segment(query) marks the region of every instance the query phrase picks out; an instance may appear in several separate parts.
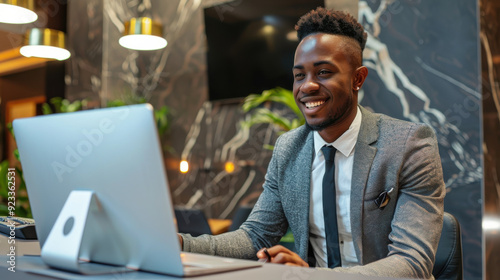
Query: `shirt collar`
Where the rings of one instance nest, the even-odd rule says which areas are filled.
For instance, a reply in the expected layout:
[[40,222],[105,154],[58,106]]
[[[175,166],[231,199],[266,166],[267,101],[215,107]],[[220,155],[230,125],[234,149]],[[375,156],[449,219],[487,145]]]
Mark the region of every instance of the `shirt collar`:
[[344,132],[341,136],[332,143],[328,143],[319,135],[318,131],[313,131],[314,137],[314,144],[315,154],[316,156],[324,145],[331,145],[339,151],[347,158],[352,152],[357,141],[358,136],[360,128],[362,117],[361,111],[357,106],[357,112],[355,118],[351,124],[348,130]]

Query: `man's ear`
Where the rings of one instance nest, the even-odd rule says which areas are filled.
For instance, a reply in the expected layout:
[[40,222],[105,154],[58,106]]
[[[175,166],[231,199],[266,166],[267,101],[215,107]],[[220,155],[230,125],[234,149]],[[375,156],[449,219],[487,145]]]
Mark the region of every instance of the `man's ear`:
[[358,91],[362,86],[368,74],[368,68],[364,66],[360,66],[355,70],[354,77],[353,86],[353,90]]

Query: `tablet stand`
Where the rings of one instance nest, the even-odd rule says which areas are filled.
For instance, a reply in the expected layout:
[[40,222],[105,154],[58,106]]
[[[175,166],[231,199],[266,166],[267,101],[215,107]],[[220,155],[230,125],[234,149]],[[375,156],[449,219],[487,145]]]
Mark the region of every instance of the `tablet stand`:
[[89,231],[100,228],[96,223],[96,215],[102,214],[102,208],[96,196],[94,191],[86,190],[73,190],[68,197],[51,230],[41,251],[42,260],[48,265],[55,268],[85,274],[95,274],[125,272],[134,270],[121,266],[116,266],[94,263],[80,261],[81,257],[89,259],[89,256],[82,256],[83,252],[82,247],[92,248],[91,247],[93,241],[91,236],[96,234],[89,234]]

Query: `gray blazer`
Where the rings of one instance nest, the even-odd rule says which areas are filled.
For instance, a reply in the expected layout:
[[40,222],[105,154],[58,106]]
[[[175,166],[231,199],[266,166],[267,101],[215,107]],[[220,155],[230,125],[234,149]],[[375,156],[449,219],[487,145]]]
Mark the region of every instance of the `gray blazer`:
[[[424,278],[432,279],[432,270],[443,221],[443,203],[445,192],[438,146],[433,130],[426,125],[406,122],[383,115],[372,113],[361,107],[362,121],[358,138],[355,148],[350,203],[351,226],[355,249],[360,266],[349,268],[335,268],[339,271],[382,276]],[[184,234],[183,250],[187,251],[238,258],[256,258],[255,254],[261,248],[276,245],[289,226],[295,238],[295,251],[303,259],[307,261],[309,246],[309,211],[311,172],[313,156],[313,133],[305,125],[278,137],[272,158],[269,164],[262,193],[247,221],[236,231],[216,236],[205,235],[195,238]],[[391,189],[390,200],[386,207],[380,210],[374,202],[380,193]]]

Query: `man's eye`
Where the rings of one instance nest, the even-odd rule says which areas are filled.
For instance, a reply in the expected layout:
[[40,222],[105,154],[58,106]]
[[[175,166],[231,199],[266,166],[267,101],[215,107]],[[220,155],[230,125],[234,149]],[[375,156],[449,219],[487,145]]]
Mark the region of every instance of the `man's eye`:
[[294,75],[295,80],[296,79],[299,79],[305,76],[304,75],[303,73],[297,73],[295,74]]
[[332,73],[331,71],[327,70],[320,70],[318,74],[321,75],[326,75]]

